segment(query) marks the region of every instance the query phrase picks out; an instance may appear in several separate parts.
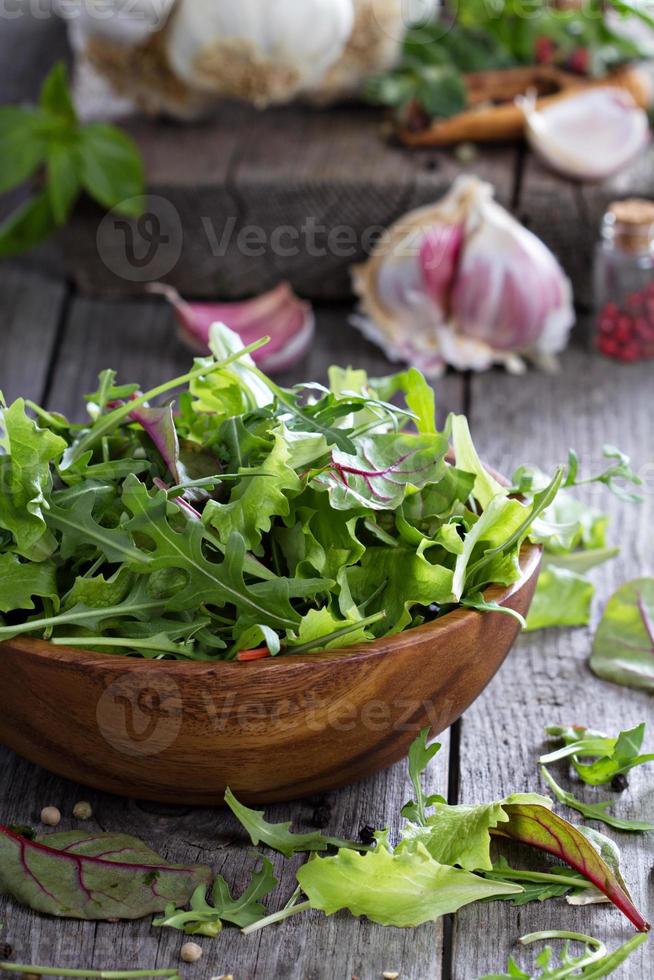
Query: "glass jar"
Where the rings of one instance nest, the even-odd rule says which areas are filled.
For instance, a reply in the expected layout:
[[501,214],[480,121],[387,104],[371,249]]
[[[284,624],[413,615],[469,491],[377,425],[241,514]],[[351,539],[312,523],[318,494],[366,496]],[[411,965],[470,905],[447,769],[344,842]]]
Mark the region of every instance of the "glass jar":
[[596,343],[602,354],[622,361],[631,362],[654,357],[654,202],[641,199],[630,199],[612,203],[603,218],[600,241],[596,249],[594,275],[594,293],[596,316]]

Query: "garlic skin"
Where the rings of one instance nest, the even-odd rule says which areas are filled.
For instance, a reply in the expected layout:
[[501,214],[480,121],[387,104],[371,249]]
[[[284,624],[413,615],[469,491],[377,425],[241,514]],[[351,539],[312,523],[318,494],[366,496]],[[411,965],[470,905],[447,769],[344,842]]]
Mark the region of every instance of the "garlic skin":
[[572,95],[539,109],[534,98],[522,97],[518,102],[525,116],[527,138],[533,150],[555,171],[578,180],[601,180],[622,170],[649,142],[649,124],[647,113],[637,105],[628,91],[609,86],[597,86]]
[[556,259],[543,243],[493,200],[493,188],[475,177],[458,177],[449,193],[437,204],[416,210],[399,221],[386,233],[367,263],[353,269],[354,288],[361,300],[360,315],[352,320],[367,337],[380,345],[391,360],[405,361],[418,367],[429,376],[438,376],[448,364],[460,370],[485,370],[497,362],[513,372],[524,370],[524,355],[546,367],[554,366],[554,356],[565,347],[574,319],[571,286]]
[[340,58],[351,35],[354,24],[353,0],[209,0],[178,0],[166,33],[165,50],[170,65],[177,76],[191,88],[225,96],[245,98],[260,106],[288,101],[300,92],[316,85],[332,65]]
[[238,302],[186,302],[173,287],[163,283],[150,283],[147,288],[148,293],[161,295],[174,307],[181,338],[194,352],[207,353],[210,347],[211,329],[215,323],[222,323],[238,337],[245,347],[267,335],[270,342],[253,353],[252,358],[266,373],[277,373],[288,369],[308,353],[315,334],[315,316],[310,304],[299,299],[288,283],[283,282],[272,290],[255,298]]

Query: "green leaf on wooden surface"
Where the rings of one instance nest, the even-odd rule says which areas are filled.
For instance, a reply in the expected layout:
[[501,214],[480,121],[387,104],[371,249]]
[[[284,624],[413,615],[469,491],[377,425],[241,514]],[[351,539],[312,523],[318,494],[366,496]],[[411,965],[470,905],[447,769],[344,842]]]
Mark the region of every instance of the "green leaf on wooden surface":
[[145,178],[142,160],[136,144],[124,132],[107,123],[93,123],[80,130],[80,172],[82,185],[96,201],[108,209],[113,209],[132,217],[138,217],[143,211],[141,199],[145,191]]
[[361,845],[338,838],[324,836],[318,831],[301,834],[290,832],[291,821],[273,824],[265,819],[264,811],[254,810],[239,802],[228,787],[225,793],[225,801],[246,831],[255,846],[261,843],[281,853],[288,858],[296,853],[326,850],[329,847],[358,847],[364,849]]
[[164,916],[153,921],[154,926],[173,928],[181,930],[187,934],[214,937],[221,931],[223,922],[228,922],[244,928],[258,921],[266,915],[266,909],[260,902],[277,884],[272,865],[268,859],[263,856],[261,868],[253,873],[249,884],[240,897],[233,899],[227,881],[220,875],[216,875],[213,885],[211,903],[207,902],[205,886],[200,886],[191,897],[190,910],[177,909],[173,904],[166,908]]
[[649,822],[615,817],[607,812],[613,801],[604,801],[592,803],[586,803],[578,799],[571,793],[559,786],[546,768],[541,765],[541,773],[545,781],[559,801],[578,812],[587,819],[601,822],[615,829],[630,832],[645,832],[654,830],[654,824]]
[[546,807],[532,803],[522,804],[507,804],[504,809],[509,818],[508,822],[499,824],[492,832],[496,836],[508,838],[526,844],[554,855],[583,875],[616,905],[638,930],[648,931],[649,925],[638,910],[615,873],[580,830]]
[[601,785],[609,782],[617,775],[624,774],[641,765],[654,761],[654,753],[644,754],[640,752],[644,738],[646,725],[642,722],[629,730],[621,731],[616,737],[609,737],[599,732],[579,726],[546,726],[546,732],[549,736],[564,740],[564,747],[539,757],[540,764],[547,764],[569,758],[575,770],[583,782],[593,785]]
[[354,916],[365,916],[378,924],[405,927],[416,926],[456,911],[463,906],[482,899],[517,893],[523,889],[518,884],[491,882],[461,869],[446,866],[433,859],[420,843],[410,852],[390,852],[384,845],[365,855],[343,848],[334,857],[314,858],[297,871],[297,878],[312,907],[331,915],[342,909],[348,909]]
[[191,867],[169,864],[140,840],[124,834],[84,834],[76,831],[50,834],[30,840],[0,825],[0,890],[35,911],[59,917],[96,920],[113,918],[136,919],[164,909],[169,902],[184,905],[198,887],[210,883],[211,869],[199,865]]
[[[563,941],[564,945],[558,960],[550,946],[545,946],[535,959],[535,967],[541,972],[524,972],[511,957],[508,962],[508,972],[484,975],[480,980],[561,980],[565,977],[578,977],[587,980],[599,980],[610,975],[636,951],[647,939],[647,935],[641,933],[632,937],[614,951],[608,952],[604,943],[593,937],[582,934],[557,930],[549,930],[524,936],[518,941],[523,945],[552,940]],[[585,950],[576,956],[571,949],[571,944],[583,944]]]
[[527,618],[526,631],[532,631],[552,627],[570,627],[587,625],[590,620],[591,605],[596,586],[582,575],[564,568],[550,566],[543,569],[540,574],[535,594]]
[[30,249],[47,237],[56,229],[56,223],[52,209],[49,191],[45,189],[30,199],[11,214],[0,225],[0,258],[20,254]]
[[424,791],[422,777],[432,760],[441,749],[441,743],[435,742],[428,746],[429,727],[422,729],[410,747],[408,757],[409,774],[414,790],[415,798],[403,806],[402,814],[419,825],[424,825],[426,821],[426,808],[437,802],[444,802],[440,796],[427,796]]
[[646,577],[633,580],[621,586],[608,601],[594,639],[590,665],[594,673],[603,679],[628,686],[654,691],[654,577]]

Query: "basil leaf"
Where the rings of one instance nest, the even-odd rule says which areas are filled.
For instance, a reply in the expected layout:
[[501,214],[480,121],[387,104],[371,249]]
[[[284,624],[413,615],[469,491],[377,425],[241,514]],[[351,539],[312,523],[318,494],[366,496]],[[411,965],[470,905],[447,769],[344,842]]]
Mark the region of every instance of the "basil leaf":
[[43,115],[37,110],[20,108],[16,106],[2,106],[0,110],[0,193],[6,192],[32,176],[40,165],[45,161],[47,144]]
[[77,122],[77,115],[69,89],[68,78],[68,73],[65,63],[60,61],[52,69],[43,83],[40,94],[39,103],[42,110],[60,118],[71,127],[75,126]]
[[79,161],[78,148],[75,143],[50,142],[47,152],[47,189],[54,219],[57,225],[61,226],[66,223],[79,194],[81,187],[79,172]]
[[106,208],[113,209],[132,217],[138,217],[142,212],[141,203],[132,201],[144,194],[145,184],[143,164],[136,144],[123,132],[108,123],[94,123],[83,128],[80,133],[80,164],[81,182],[91,197]]
[[0,226],[0,257],[20,254],[30,249],[47,237],[57,228],[48,191],[44,190],[36,196],[32,198],[10,215]]

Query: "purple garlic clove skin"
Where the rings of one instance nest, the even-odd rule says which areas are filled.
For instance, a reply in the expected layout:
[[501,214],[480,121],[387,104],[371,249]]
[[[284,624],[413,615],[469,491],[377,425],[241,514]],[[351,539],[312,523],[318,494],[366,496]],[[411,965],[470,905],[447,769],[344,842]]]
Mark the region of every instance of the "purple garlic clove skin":
[[354,287],[361,300],[360,313],[352,322],[370,339],[379,344],[390,359],[405,361],[436,377],[448,364],[461,370],[483,370],[499,362],[512,371],[524,370],[523,355],[551,368],[554,355],[564,348],[574,320],[571,286],[559,264],[547,247],[493,200],[493,188],[474,177],[461,176],[438,204],[411,212],[388,230],[367,262],[353,270]]
[[149,284],[148,292],[163,295],[174,307],[182,339],[197,353],[208,353],[210,329],[213,323],[223,323],[236,333],[245,347],[264,336],[270,336],[270,343],[254,352],[253,358],[259,367],[267,373],[281,372],[290,368],[306,354],[311,345],[315,330],[315,318],[311,305],[297,297],[288,283],[281,283],[274,289],[256,298],[239,302],[187,302],[171,287],[162,283]]

